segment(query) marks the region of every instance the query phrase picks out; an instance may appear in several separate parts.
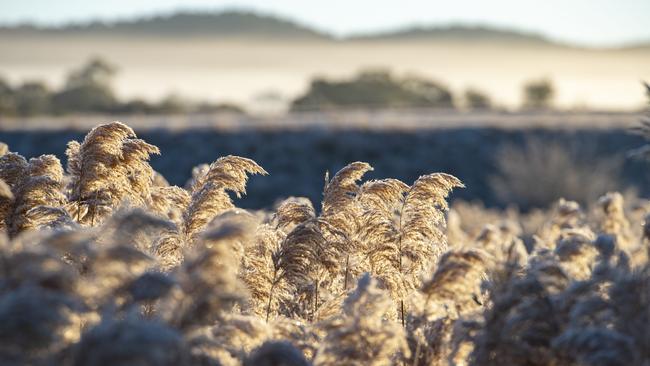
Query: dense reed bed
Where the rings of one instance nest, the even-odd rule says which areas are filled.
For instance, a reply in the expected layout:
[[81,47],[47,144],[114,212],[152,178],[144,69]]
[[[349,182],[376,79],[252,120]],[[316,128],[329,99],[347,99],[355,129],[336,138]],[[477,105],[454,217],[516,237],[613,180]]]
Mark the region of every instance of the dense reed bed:
[[27,159],[0,145],[0,360],[7,365],[562,365],[650,365],[650,266],[648,262],[650,231],[644,226],[649,206],[639,199],[627,200],[619,193],[609,193],[588,209],[562,199],[550,211],[524,216],[513,213],[496,213],[470,205],[448,206],[447,195],[464,185],[455,176],[435,172],[408,183],[394,179],[364,180],[364,174],[373,169],[368,163],[353,162],[325,180],[320,208],[305,198],[287,198],[271,210],[238,210],[233,199],[245,194],[248,177],[268,173],[253,160],[230,155],[196,168],[184,187],[172,186],[147,163],[158,148],[139,139],[129,126],[116,122],[94,127],[83,141],[68,143],[66,169],[53,154]]

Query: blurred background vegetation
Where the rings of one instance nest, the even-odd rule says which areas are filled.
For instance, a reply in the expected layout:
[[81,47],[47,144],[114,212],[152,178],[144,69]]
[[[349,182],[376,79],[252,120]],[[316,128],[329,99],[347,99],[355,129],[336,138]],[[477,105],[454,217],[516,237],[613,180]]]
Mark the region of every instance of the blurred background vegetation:
[[[89,60],[82,66],[69,72],[62,88],[58,90],[52,89],[43,81],[27,80],[17,86],[0,77],[0,116],[14,116],[63,115],[77,113],[123,114],[170,114],[227,112],[246,113],[244,107],[230,103],[213,103],[206,101],[192,101],[174,93],[157,102],[149,102],[142,99],[120,100],[112,87],[114,79],[119,70],[110,61],[97,57]],[[454,95],[445,84],[417,75],[398,77],[386,69],[363,69],[349,79],[335,80],[319,77],[314,78],[306,92],[291,102],[290,111],[302,111],[352,108],[363,109],[425,108],[487,110],[496,108],[487,92],[472,88],[467,89],[460,95]],[[553,109],[554,85],[549,79],[531,80],[523,86],[523,109]]]
[[221,112],[244,113],[243,109],[237,105],[225,103],[195,102],[187,100],[177,94],[171,94],[156,103],[149,102],[141,99],[136,99],[123,101],[118,98],[113,88],[113,81],[119,69],[108,61],[99,57],[91,59],[80,67],[69,72],[63,87],[59,90],[53,90],[43,82],[35,80],[25,81],[21,84],[13,86],[4,79],[0,78],[0,116],[18,116],[63,115],[77,113],[123,114],[170,114],[193,113],[210,113]]

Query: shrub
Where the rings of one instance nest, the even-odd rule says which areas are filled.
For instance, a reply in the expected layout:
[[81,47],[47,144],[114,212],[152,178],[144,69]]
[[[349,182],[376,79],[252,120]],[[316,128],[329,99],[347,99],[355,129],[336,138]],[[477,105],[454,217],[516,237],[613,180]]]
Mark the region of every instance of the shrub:
[[577,145],[571,148],[556,142],[549,143],[538,140],[528,140],[523,148],[513,145],[502,148],[495,157],[495,161],[497,172],[490,180],[490,187],[503,204],[516,204],[525,209],[536,207],[546,207],[549,203],[561,198],[571,199],[583,203],[591,202],[600,195],[621,185],[618,180],[622,162],[620,158],[601,159],[596,162],[587,162],[585,158],[577,160]]
[[488,95],[481,91],[474,89],[469,89],[465,91],[464,98],[466,106],[470,109],[490,109],[492,105],[491,101]]
[[552,82],[548,79],[541,79],[539,80],[533,80],[526,83],[523,88],[524,100],[524,107],[532,109],[546,109],[551,107],[555,93],[555,89]]
[[451,93],[443,86],[433,81],[418,77],[396,78],[387,71],[381,70],[366,70],[359,73],[353,78],[349,80],[333,81],[318,78],[313,80],[307,93],[293,101],[291,108],[295,110],[338,108],[350,107],[355,108],[385,108],[418,107],[453,108],[453,99]]

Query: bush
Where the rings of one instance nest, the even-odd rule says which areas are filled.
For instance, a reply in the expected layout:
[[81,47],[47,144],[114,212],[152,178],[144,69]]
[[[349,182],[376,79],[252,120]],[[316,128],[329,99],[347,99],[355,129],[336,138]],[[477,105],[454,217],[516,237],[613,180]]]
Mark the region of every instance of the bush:
[[524,86],[524,107],[532,109],[546,109],[551,107],[555,93],[555,89],[551,81],[547,79],[528,81]]
[[25,83],[15,90],[15,107],[18,114],[27,116],[32,115],[45,114],[51,112],[51,94],[47,87],[44,83],[37,81],[34,81]]
[[490,109],[492,104],[490,99],[488,95],[481,91],[474,89],[469,89],[465,91],[464,98],[467,108],[472,109]]
[[565,146],[558,143],[550,143],[537,140],[529,140],[524,147],[506,146],[499,151],[495,158],[498,174],[490,178],[490,187],[502,203],[516,203],[520,208],[529,209],[535,207],[546,207],[552,202],[560,198],[570,199],[583,203],[591,202],[601,195],[620,186],[619,178],[622,161],[618,158],[600,159],[596,162],[578,159],[577,149],[572,150]]
[[72,111],[87,112],[108,112],[117,106],[117,100],[112,89],[111,84],[112,78],[117,71],[115,67],[102,59],[97,58],[91,60],[80,69],[72,71],[68,76],[64,89],[53,96],[53,103],[56,111],[60,113],[67,113]]
[[321,109],[347,107],[360,108],[424,107],[447,108],[453,108],[453,97],[447,88],[433,81],[418,77],[398,78],[393,77],[388,71],[380,70],[367,70],[359,73],[352,80],[332,81],[318,78],[313,80],[307,93],[293,101],[291,110]]
[[0,78],[0,115],[13,115],[15,112],[15,100],[11,86],[4,78]]

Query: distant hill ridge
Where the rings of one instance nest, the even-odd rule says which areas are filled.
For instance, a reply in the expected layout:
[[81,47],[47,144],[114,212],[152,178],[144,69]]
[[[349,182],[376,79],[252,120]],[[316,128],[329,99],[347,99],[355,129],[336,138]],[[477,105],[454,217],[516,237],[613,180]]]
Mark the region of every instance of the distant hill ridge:
[[112,35],[140,35],[168,37],[169,36],[268,36],[294,38],[330,38],[326,34],[281,18],[241,11],[227,11],[218,13],[203,13],[181,12],[168,15],[161,15],[109,22],[101,22],[97,21],[73,24],[57,27],[44,27],[27,24],[10,27],[0,27],[0,33],[31,34],[56,34],[63,35],[67,34]]
[[[442,40],[465,41],[489,41],[512,42],[565,46],[569,45],[550,40],[542,35],[533,33],[487,26],[473,26],[457,25],[428,27],[418,26],[407,27],[390,31],[356,35],[338,39],[327,33],[284,18],[247,11],[224,11],[210,13],[188,12],[179,12],[171,14],[141,17],[129,20],[120,20],[107,22],[97,21],[70,24],[62,26],[41,26],[30,24],[24,24],[13,26],[0,26],[0,35],[80,35],[131,36],[135,35],[163,37],[186,37],[190,36],[232,38],[240,37],[251,38],[302,39],[337,41],[335,40],[345,40],[384,41],[389,40],[437,41]],[[649,44],[640,43],[629,48],[646,48]]]
[[540,43],[554,43],[540,34],[538,34],[494,27],[478,26],[450,25],[451,26],[432,27],[414,26],[391,31],[364,35],[353,36],[352,39],[383,40],[402,40],[435,39],[468,40],[473,41],[488,40],[518,41]]

